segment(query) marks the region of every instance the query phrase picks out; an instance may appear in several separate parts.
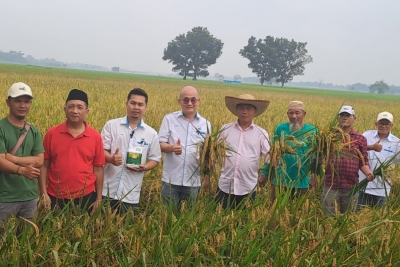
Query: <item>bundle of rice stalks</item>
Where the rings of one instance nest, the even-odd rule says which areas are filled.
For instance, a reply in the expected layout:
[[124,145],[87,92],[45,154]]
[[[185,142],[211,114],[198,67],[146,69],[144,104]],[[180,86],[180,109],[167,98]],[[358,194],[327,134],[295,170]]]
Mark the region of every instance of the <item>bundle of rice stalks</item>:
[[[353,157],[355,156],[347,151],[351,149],[351,144],[350,135],[342,130],[338,125],[336,117],[327,127],[323,127],[319,128],[317,132],[314,136],[314,141],[306,152],[307,158],[310,162],[309,171],[312,175],[313,174],[323,177],[325,173],[326,166],[330,165],[331,168],[334,169],[334,161],[331,160],[339,157],[341,155],[346,154]],[[357,154],[363,158],[360,152],[358,150]]]
[[[376,166],[372,172],[374,177],[379,176],[381,177],[382,181],[391,184],[390,176],[391,177],[393,177],[394,168],[393,167],[393,163],[396,158],[399,154],[400,152],[398,152],[388,159],[386,161],[382,162],[378,159],[379,164]],[[352,195],[354,195],[360,191],[365,191],[369,181],[365,178],[354,187],[352,191]]]
[[266,170],[268,174],[268,178],[271,179],[276,175],[276,170],[279,165],[283,170],[286,169],[286,163],[283,156],[286,154],[295,155],[296,153],[296,147],[303,144],[297,140],[295,136],[291,135],[287,135],[283,132],[279,135],[273,136],[270,142],[270,149],[268,157],[269,157],[269,162]]
[[237,153],[227,146],[226,142],[226,138],[222,137],[221,134],[225,129],[222,129],[216,132],[209,133],[205,136],[203,141],[197,144],[197,152],[199,156],[200,175],[203,177],[206,176],[217,175],[219,166],[222,166],[224,162],[227,157],[227,151],[231,151]]

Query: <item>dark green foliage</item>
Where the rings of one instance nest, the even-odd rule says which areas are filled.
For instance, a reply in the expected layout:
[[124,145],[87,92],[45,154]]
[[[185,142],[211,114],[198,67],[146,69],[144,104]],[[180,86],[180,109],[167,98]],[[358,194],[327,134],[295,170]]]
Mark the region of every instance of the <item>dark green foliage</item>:
[[185,35],[185,34],[178,35],[175,39],[168,43],[168,47],[164,51],[164,55],[162,59],[167,61],[175,66],[171,69],[175,72],[179,72],[179,75],[183,76],[184,81],[188,77],[193,77],[193,80],[197,80],[197,77],[205,77],[210,74],[207,70],[208,66],[215,64],[217,59],[221,56],[222,52],[223,44],[220,40],[211,35],[207,29],[202,27],[195,27]]
[[248,65],[252,70],[260,79],[261,84],[274,81],[281,84],[282,87],[288,82],[292,80],[294,76],[300,75],[304,75],[305,64],[312,63],[312,57],[306,53],[308,52],[305,47],[306,47],[307,43],[297,42],[292,39],[291,41],[285,38],[275,38],[271,36],[268,36],[264,39],[257,39],[253,36],[248,40],[248,44],[244,48],[240,50],[239,54],[251,61]]

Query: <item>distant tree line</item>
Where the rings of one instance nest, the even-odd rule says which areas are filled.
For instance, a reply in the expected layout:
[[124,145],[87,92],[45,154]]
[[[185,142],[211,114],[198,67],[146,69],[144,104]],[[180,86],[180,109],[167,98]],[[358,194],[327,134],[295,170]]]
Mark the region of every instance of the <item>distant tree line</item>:
[[28,65],[45,66],[61,68],[87,69],[90,70],[98,70],[107,71],[108,69],[100,66],[88,64],[80,63],[68,63],[57,61],[56,59],[50,58],[40,59],[36,59],[30,55],[26,55],[20,51],[12,51],[6,52],[0,51],[0,62],[11,63],[21,64]]

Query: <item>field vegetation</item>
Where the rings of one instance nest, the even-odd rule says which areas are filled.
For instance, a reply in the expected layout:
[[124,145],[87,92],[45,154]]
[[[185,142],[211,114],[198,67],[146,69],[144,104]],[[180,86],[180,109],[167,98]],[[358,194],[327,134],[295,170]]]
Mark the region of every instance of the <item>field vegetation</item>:
[[[387,209],[364,209],[358,214],[347,214],[332,218],[325,218],[320,207],[321,179],[306,197],[293,201],[286,195],[280,196],[275,204],[269,203],[269,184],[263,189],[259,189],[255,203],[237,211],[224,211],[212,201],[216,186],[216,178],[212,182],[211,194],[203,191],[197,205],[190,207],[183,205],[179,212],[173,213],[162,205],[160,194],[162,165],[146,174],[140,202],[140,212],[137,216],[130,213],[123,216],[112,213],[106,205],[94,215],[81,214],[71,206],[60,212],[47,212],[40,206],[36,220],[17,237],[15,233],[20,222],[15,219],[11,220],[5,234],[0,237],[0,266],[400,266],[400,201],[399,172],[395,171],[394,186]],[[353,105],[357,114],[355,128],[360,132],[373,128],[376,115],[383,110],[394,114],[396,123],[400,113],[400,97],[350,92],[270,87],[255,85],[225,85],[220,82],[200,81],[184,81],[172,78],[45,68],[28,66],[0,65],[0,86],[4,102],[0,107],[0,114],[2,118],[9,113],[5,102],[8,88],[15,82],[22,81],[31,86],[35,97],[28,120],[38,127],[43,136],[48,129],[64,120],[63,106],[69,91],[75,87],[88,92],[90,113],[87,120],[91,126],[100,131],[108,119],[125,116],[125,102],[129,90],[139,86],[149,93],[149,104],[144,120],[158,131],[164,115],[179,108],[177,101],[179,90],[186,85],[193,85],[199,90],[201,100],[199,112],[211,121],[214,129],[235,119],[225,106],[224,95],[237,96],[244,93],[251,93],[258,99],[269,99],[271,103],[266,112],[254,120],[271,134],[278,123],[287,121],[286,110],[289,100],[300,100],[305,103],[307,110],[306,122],[321,127],[329,124],[342,104]],[[396,124],[393,130],[395,135],[400,136],[400,129]]]

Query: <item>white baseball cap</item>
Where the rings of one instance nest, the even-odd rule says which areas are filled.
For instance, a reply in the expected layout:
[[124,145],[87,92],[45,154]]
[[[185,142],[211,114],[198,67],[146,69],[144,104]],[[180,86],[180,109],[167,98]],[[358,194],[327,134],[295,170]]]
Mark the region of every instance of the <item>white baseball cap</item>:
[[18,83],[14,83],[9,89],[8,92],[8,96],[14,98],[25,95],[29,96],[33,98],[32,92],[30,87],[24,83],[20,82],[16,82]]
[[385,119],[391,122],[392,124],[393,122],[393,115],[390,113],[386,111],[379,113],[377,117],[377,120],[375,121],[379,121]]
[[344,106],[342,106],[338,113],[339,114],[343,113],[347,113],[351,115],[355,115],[355,111],[354,111],[353,107],[346,105]]

